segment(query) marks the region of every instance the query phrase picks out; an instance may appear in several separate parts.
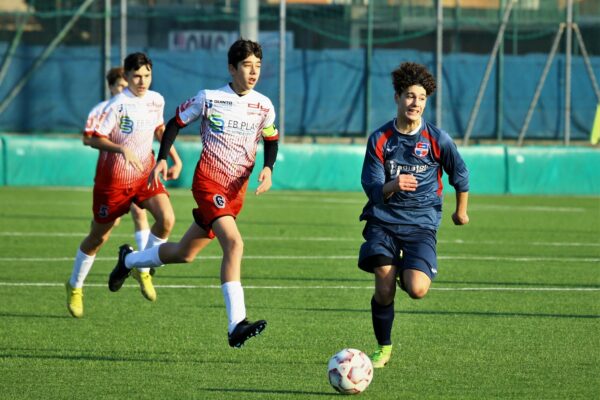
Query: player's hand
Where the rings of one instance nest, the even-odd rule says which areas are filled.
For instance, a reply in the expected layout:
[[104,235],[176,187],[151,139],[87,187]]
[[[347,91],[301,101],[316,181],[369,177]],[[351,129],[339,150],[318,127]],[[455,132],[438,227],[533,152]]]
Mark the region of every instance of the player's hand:
[[125,159],[127,165],[130,165],[135,169],[140,172],[144,171],[143,170],[143,166],[138,157],[131,150],[124,146],[122,146],[120,150],[121,153]]
[[271,188],[272,184],[272,172],[270,168],[268,167],[264,167],[260,173],[258,179],[260,183],[255,192],[256,196],[267,191]]
[[465,225],[469,223],[469,218],[467,214],[465,213],[460,214],[456,212],[455,211],[452,215],[452,219],[455,225]]
[[175,163],[168,169],[167,174],[167,179],[170,180],[175,180],[179,178],[182,168],[182,163]]
[[411,174],[400,174],[397,178],[397,182],[398,186],[401,191],[416,191],[417,185],[417,180],[415,176]]
[[159,160],[154,167],[151,172],[148,178],[148,187],[155,189],[160,185],[160,180],[161,176],[164,180],[167,180],[168,170],[168,166],[166,160]]

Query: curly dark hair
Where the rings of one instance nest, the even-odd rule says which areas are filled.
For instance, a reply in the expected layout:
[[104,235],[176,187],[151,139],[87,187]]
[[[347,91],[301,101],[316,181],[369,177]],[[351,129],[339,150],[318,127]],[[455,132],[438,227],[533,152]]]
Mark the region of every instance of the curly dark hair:
[[403,63],[391,73],[394,89],[397,94],[400,95],[409,87],[415,85],[421,85],[425,90],[428,97],[436,91],[436,82],[433,76],[424,65],[410,62]]

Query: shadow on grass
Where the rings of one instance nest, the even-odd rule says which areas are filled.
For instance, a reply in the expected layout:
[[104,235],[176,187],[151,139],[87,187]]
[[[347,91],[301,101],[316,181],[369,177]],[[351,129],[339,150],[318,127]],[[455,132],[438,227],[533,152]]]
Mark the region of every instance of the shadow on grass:
[[[397,311],[394,313],[398,315],[404,314],[407,315],[429,315],[452,316],[464,316],[487,317],[520,317],[543,318],[555,318],[578,319],[600,319],[600,315],[588,314],[583,314],[579,315],[575,314],[556,314],[534,313],[502,312],[489,312],[467,311]],[[312,312],[341,312],[345,313],[349,312],[358,313],[371,313],[370,309],[319,308],[293,308],[263,307],[266,309],[272,310],[274,309],[299,312],[297,311]],[[257,309],[262,307],[253,307]]]
[[[155,363],[176,364],[186,363],[197,364],[207,364],[211,365],[215,364],[224,365],[238,365],[242,363],[241,361],[213,360],[185,359],[176,358],[158,357],[156,353],[148,353],[147,355],[133,356],[111,355],[85,354],[80,353],[76,354],[31,354],[31,352],[40,351],[40,349],[3,349],[0,353],[0,359],[10,359],[53,360],[76,361],[123,362]],[[23,354],[20,352],[28,352],[28,354]]]
[[245,393],[252,394],[260,394],[258,393],[267,394],[296,395],[324,396],[337,395],[333,392],[314,392],[308,391],[286,390],[278,390],[256,389],[243,389],[221,388],[204,388],[200,391],[206,391],[210,392],[223,393],[227,392],[241,394]]
[[[574,287],[583,288],[600,288],[600,285],[587,283],[554,283],[532,282],[500,282],[478,281],[446,280],[435,280],[436,285],[442,284],[457,285],[483,285],[496,286],[519,287],[527,288],[530,287],[557,288],[570,288]],[[435,289],[435,286],[431,287]]]
[[68,315],[62,315],[42,314],[20,313],[4,313],[0,312],[0,318],[6,317],[25,318],[34,318],[57,319],[72,319],[74,318]]
[[32,214],[8,214],[0,213],[0,217],[3,221],[12,220],[17,221],[17,224],[21,224],[25,223],[24,220],[31,220],[38,221],[42,220],[63,221],[67,220],[74,221],[79,221],[83,220],[90,221],[93,217],[90,215],[81,216],[65,215],[52,215],[42,214],[38,215]]

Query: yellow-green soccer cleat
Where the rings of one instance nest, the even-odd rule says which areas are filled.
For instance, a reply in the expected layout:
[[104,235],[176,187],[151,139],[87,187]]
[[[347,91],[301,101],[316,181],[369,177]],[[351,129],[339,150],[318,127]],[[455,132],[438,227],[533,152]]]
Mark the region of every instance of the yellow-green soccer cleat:
[[73,317],[78,318],[83,318],[83,288],[75,288],[71,287],[70,283],[66,281],[65,286],[67,294],[67,306],[68,310]]
[[144,272],[140,272],[134,268],[131,272],[132,277],[139,283],[141,291],[144,297],[148,300],[154,302],[157,297],[152,281],[152,277],[150,273]]
[[388,362],[391,356],[392,350],[392,345],[378,345],[377,350],[371,354],[370,358],[372,362],[374,368],[383,368]]

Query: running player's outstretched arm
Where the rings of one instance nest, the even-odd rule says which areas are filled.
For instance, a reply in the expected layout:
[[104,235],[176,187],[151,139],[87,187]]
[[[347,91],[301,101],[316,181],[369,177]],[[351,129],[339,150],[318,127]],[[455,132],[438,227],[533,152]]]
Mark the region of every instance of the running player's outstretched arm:
[[469,223],[469,218],[467,212],[468,196],[468,192],[462,192],[456,191],[456,210],[452,215],[452,219],[455,225],[465,225]]
[[[167,169],[167,180],[173,180],[177,179],[180,175],[183,165],[180,157],[179,156],[175,146],[172,143],[169,153],[168,153],[173,161],[173,165]],[[161,142],[163,137],[166,129],[164,125],[162,125],[156,129],[155,134],[156,138]]]
[[264,164],[258,178],[259,184],[255,192],[256,196],[269,190],[272,185],[272,172],[277,158],[279,133],[275,125],[275,118],[276,118],[273,106],[271,103],[269,112],[267,115],[261,132],[261,136],[263,140],[264,150]]
[[264,139],[264,165],[262,170],[259,175],[258,180],[260,183],[255,192],[256,196],[267,191],[271,188],[272,184],[272,173],[277,156],[278,150],[278,139],[270,140]]
[[168,172],[167,158],[173,148],[173,144],[179,132],[180,127],[175,118],[171,118],[168,122],[164,131],[162,134],[161,143],[157,158],[157,162],[148,179],[149,186],[155,187],[159,184],[161,176],[165,181],[169,179]]
[[456,209],[452,215],[452,219],[455,225],[465,225],[469,223],[469,219],[467,211],[469,184],[469,172],[465,163],[457,149],[455,144],[447,133],[444,132],[440,138],[441,157],[440,161],[444,170],[448,175],[449,183],[455,188],[456,194]]

